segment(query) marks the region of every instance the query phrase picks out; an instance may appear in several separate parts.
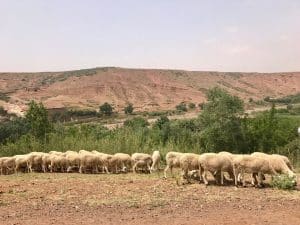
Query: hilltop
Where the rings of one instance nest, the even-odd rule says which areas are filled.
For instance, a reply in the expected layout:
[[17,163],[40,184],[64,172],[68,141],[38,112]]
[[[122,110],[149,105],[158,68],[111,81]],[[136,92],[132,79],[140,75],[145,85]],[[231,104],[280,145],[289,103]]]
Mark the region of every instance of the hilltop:
[[32,99],[43,102],[46,107],[50,109],[57,108],[98,108],[100,104],[107,102],[112,103],[117,111],[121,111],[128,102],[133,103],[134,107],[139,111],[147,111],[172,109],[181,102],[192,102],[196,104],[201,103],[205,101],[205,94],[208,89],[215,86],[219,86],[248,102],[251,97],[254,100],[260,100],[267,96],[274,97],[280,97],[293,94],[300,92],[300,72],[276,73],[251,73],[229,72],[216,72],[150,69],[130,69],[109,67],[60,72],[22,73],[0,73],[0,106],[18,112],[26,109],[26,103]]

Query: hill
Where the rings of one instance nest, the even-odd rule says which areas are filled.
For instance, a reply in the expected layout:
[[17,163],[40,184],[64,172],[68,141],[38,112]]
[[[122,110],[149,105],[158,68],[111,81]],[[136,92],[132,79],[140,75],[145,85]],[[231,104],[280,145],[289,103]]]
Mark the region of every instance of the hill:
[[197,104],[205,101],[205,94],[208,89],[215,86],[219,86],[238,96],[247,101],[251,98],[255,100],[259,100],[267,96],[274,97],[280,97],[293,94],[300,92],[300,72],[280,73],[250,73],[228,72],[207,72],[172,70],[146,69],[130,69],[109,67],[60,72],[24,73],[0,73],[0,105],[17,112],[25,109],[28,101],[32,99],[43,102],[48,109],[69,107],[74,108],[98,108],[100,104],[107,102],[112,103],[116,110],[122,110],[125,105],[129,102],[133,103],[134,107],[140,111],[147,111],[173,109],[179,102],[193,102]]

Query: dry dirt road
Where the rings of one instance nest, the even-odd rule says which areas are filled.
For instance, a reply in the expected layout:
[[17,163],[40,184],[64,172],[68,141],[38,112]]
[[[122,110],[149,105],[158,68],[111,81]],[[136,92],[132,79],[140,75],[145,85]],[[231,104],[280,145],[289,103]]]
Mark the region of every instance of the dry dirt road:
[[262,225],[266,224],[279,225],[300,225],[300,191],[283,191],[270,188],[257,189],[252,187],[242,188],[236,188],[232,186],[217,186],[213,185],[206,187],[202,184],[177,185],[178,178],[162,179],[162,174],[142,174],[138,175],[128,174],[113,175],[63,174],[34,174],[21,174],[5,176],[0,176],[0,225],[7,225],[19,224],[23,225],[36,224],[40,225],[57,224],[166,224],[210,224],[214,225],[221,224],[235,225],[239,224],[248,225]]

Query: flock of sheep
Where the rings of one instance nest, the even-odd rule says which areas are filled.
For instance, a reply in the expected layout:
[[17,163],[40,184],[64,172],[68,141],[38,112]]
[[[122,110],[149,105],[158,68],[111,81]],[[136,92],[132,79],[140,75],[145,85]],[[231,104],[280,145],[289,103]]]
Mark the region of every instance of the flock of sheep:
[[[10,157],[4,157],[0,158],[0,169],[1,175],[5,175],[20,172],[68,172],[91,173],[124,173],[132,171],[135,173],[140,172],[151,173],[159,170],[161,158],[159,151],[154,151],[152,155],[141,153],[135,153],[131,155],[123,153],[117,153],[113,155],[94,151],[79,150],[79,152],[71,151],[64,152],[52,151],[48,153],[38,152],[33,152],[23,155],[17,155]],[[280,174],[285,174],[291,177],[296,178],[292,165],[286,156],[275,154],[270,155],[265,153],[257,152],[247,155],[234,154],[227,152],[197,154],[191,153],[169,152],[166,155],[166,167],[164,170],[164,177],[167,178],[167,173],[170,169],[171,174],[173,168],[180,168],[182,172],[182,179],[188,182],[193,178],[197,178],[205,184],[208,185],[207,174],[212,174],[217,184],[223,185],[226,178],[223,174],[227,173],[236,186],[241,183],[244,187],[245,183],[244,174],[248,173],[252,175],[252,185],[262,186],[265,178],[265,174],[273,175]]]

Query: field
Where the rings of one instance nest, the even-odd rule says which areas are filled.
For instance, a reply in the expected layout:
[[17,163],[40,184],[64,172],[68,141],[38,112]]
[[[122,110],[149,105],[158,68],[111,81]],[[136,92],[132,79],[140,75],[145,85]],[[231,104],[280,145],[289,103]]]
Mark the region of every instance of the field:
[[20,224],[24,225],[31,224],[144,224],[242,224],[271,224],[275,225],[283,224],[296,225],[300,224],[300,191],[283,191],[270,188],[257,189],[252,187],[236,188],[230,185],[221,187],[213,185],[206,187],[202,184],[195,183],[187,185],[180,185],[178,175],[173,178],[163,179],[161,174],[127,174],[111,175],[79,174],[75,173],[67,174],[34,173],[30,174],[17,174],[5,176],[0,176],[0,224]]

